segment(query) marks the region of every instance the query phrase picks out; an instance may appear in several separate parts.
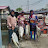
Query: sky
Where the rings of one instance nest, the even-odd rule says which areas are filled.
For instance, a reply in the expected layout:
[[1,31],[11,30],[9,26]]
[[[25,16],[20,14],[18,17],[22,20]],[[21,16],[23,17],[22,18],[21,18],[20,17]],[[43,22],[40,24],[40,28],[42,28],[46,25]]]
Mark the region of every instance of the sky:
[[[28,5],[27,7],[28,3],[27,4],[28,0],[0,0],[0,6],[10,6],[10,8],[16,10],[16,8],[21,7],[24,11],[28,11]],[[29,0],[29,10],[37,10],[42,8],[46,8],[46,4],[48,4],[48,0]],[[39,1],[41,2],[38,2]]]

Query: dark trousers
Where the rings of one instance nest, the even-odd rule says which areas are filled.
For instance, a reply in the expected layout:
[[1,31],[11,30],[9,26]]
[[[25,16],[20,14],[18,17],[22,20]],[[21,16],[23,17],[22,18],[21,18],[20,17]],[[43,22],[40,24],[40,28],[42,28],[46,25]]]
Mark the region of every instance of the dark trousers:
[[12,34],[13,33],[12,29],[10,29],[8,30],[9,36],[9,44],[11,42]]
[[34,25],[30,25],[30,30],[31,38],[32,40],[32,31],[34,31],[34,41],[35,39],[36,29],[36,25],[33,29],[32,26]]
[[14,30],[10,29],[8,30],[9,36],[9,44],[11,42],[12,34],[14,31],[17,35],[19,41],[19,34],[17,29],[15,28]]

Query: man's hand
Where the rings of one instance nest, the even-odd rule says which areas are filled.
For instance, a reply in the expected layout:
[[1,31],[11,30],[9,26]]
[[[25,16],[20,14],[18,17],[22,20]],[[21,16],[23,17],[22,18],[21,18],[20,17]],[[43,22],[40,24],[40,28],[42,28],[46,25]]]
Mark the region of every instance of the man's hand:
[[27,22],[27,25],[29,25],[31,24]]
[[12,27],[12,30],[16,29],[14,28],[16,27]]

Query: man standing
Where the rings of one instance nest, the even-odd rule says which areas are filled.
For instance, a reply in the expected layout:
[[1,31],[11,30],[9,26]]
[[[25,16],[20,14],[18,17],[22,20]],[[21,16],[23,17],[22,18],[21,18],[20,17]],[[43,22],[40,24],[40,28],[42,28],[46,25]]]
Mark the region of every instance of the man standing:
[[16,28],[15,30],[17,24],[15,23],[17,23],[16,18],[14,12],[14,10],[11,10],[10,14],[7,18],[7,23],[8,27],[9,31],[8,29],[9,37],[9,48],[10,46],[11,40],[13,31],[16,32]]
[[30,18],[29,16],[30,22],[30,28],[31,40],[32,38],[32,34],[34,34],[34,41],[35,39],[36,27],[37,16],[35,14],[34,16],[34,11],[32,10],[30,10]]

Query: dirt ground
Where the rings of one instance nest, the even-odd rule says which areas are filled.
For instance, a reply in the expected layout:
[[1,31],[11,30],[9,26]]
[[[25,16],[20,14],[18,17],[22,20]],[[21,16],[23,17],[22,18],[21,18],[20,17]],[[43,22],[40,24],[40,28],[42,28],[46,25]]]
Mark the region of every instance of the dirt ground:
[[[44,34],[46,35],[42,34],[38,40],[37,38],[34,42],[33,38],[31,41],[31,39],[20,41],[20,48],[48,48],[48,34]],[[4,41],[3,39],[3,46],[6,46],[3,48],[7,48],[8,42],[8,38],[7,40],[8,36],[4,36],[3,37]],[[14,44],[12,42],[12,48],[16,48]],[[7,38],[5,39],[4,40],[5,37]]]

